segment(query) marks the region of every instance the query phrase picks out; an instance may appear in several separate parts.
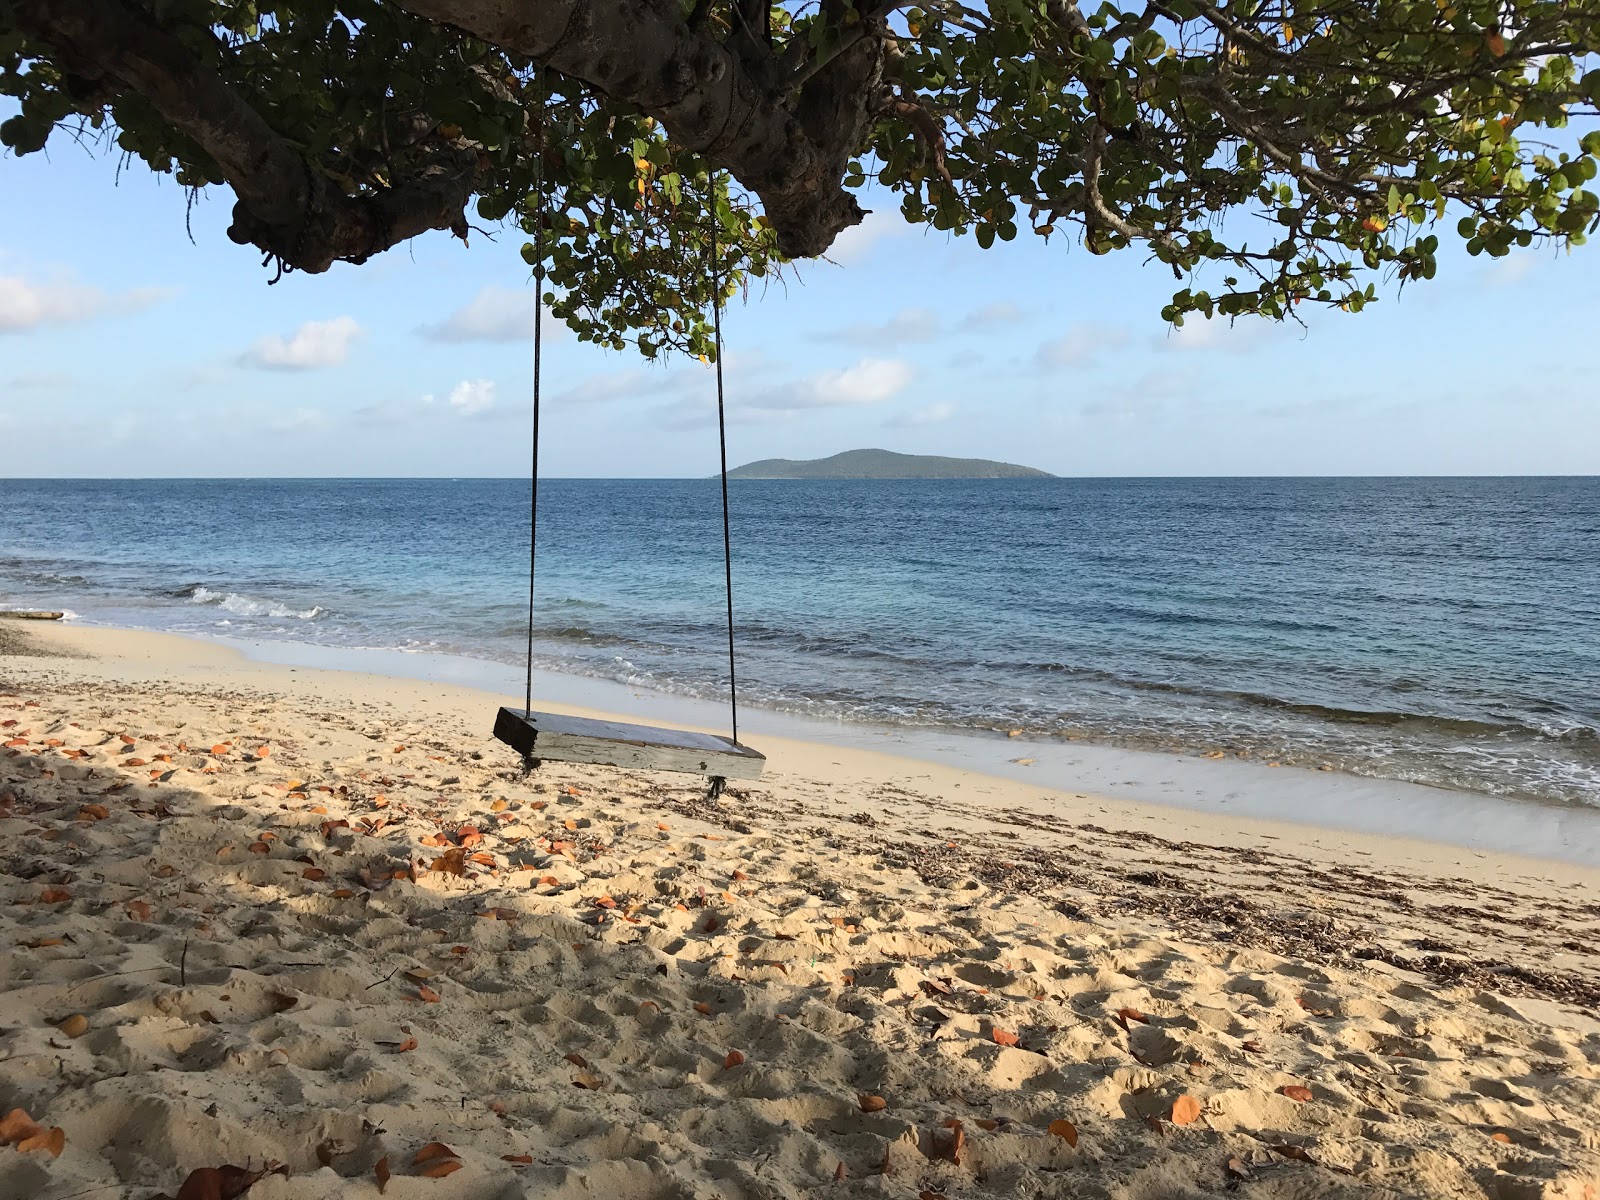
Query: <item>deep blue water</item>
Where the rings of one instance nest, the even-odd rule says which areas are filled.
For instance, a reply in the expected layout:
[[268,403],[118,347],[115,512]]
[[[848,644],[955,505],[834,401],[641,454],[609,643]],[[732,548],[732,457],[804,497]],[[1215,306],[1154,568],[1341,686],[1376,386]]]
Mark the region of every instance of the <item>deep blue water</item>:
[[[1600,478],[1547,479],[1113,480],[735,482],[733,492],[741,700],[839,718],[1058,734],[1172,749],[1246,751],[1261,758],[1546,800],[1600,804]],[[527,481],[0,481],[0,603],[68,607],[90,620],[171,630],[439,651],[520,662],[526,601]],[[719,518],[715,481],[553,481],[542,484],[537,657],[544,666],[710,697],[725,689]]]

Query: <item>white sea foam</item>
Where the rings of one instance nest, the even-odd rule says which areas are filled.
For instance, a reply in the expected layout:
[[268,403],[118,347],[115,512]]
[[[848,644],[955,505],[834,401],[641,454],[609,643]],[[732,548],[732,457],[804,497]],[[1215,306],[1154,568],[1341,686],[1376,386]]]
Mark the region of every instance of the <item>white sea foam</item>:
[[218,592],[203,586],[196,586],[188,597],[188,603],[209,605],[238,616],[312,620],[323,614],[327,610],[315,605],[308,609],[298,610],[281,603],[255,598],[235,592]]

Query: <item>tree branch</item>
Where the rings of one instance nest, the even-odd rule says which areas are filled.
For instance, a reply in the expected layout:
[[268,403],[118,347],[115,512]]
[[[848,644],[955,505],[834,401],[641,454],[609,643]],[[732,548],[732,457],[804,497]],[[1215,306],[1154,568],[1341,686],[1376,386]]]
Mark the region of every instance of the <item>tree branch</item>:
[[27,35],[52,48],[73,73],[95,88],[110,87],[140,95],[212,159],[237,196],[229,236],[236,242],[256,245],[291,268],[320,273],[339,260],[357,262],[430,229],[451,229],[465,237],[464,208],[473,191],[477,156],[441,145],[427,167],[385,191],[351,196],[337,189],[273,130],[245,97],[145,12],[119,0],[16,0],[13,12]]
[[[678,0],[396,0],[398,6],[428,21],[449,26],[542,63],[661,120],[675,140],[731,172],[738,181],[760,197],[785,255],[808,258],[824,251],[841,230],[859,222],[864,215],[857,201],[842,188],[843,168],[862,133],[868,91],[855,92],[853,114],[844,103],[847,89],[831,86],[791,107],[791,93],[754,76],[735,52],[684,21]],[[860,65],[839,62],[839,81],[863,77]],[[807,120],[807,112],[829,111],[832,125]]]

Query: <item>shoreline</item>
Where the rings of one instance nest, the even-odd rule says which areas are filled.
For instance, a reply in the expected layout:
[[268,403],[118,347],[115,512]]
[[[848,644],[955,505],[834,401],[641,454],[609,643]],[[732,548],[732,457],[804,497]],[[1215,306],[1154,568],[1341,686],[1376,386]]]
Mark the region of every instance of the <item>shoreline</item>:
[[[1600,867],[1600,810],[1295,766],[1272,766],[1253,760],[1128,748],[1088,741],[990,735],[980,732],[817,718],[753,706],[741,706],[742,727],[747,734],[873,752],[968,771],[1051,792],[1086,795],[1145,806],[1284,824],[1335,833],[1372,835]],[[299,641],[156,631],[72,623],[51,628],[145,634],[228,648],[252,662],[298,670],[317,669],[464,687],[494,697],[494,704],[520,702],[523,680],[520,669],[490,660],[427,651],[323,646]],[[637,685],[541,669],[535,672],[535,699],[554,708],[641,723],[726,732],[725,705]]]
[[[695,778],[551,763],[529,778],[486,730],[498,697],[466,686],[252,661],[231,647],[168,635],[79,627],[36,634],[49,658],[0,653],[0,1104],[60,1133],[64,1154],[0,1147],[0,1196],[140,1200],[221,1162],[266,1169],[250,1200],[329,1200],[385,1194],[398,1200],[716,1195],[732,1200],[956,1194],[976,1200],[1059,1194],[1201,1198],[1241,1182],[1257,1197],[1568,1200],[1600,1180],[1600,869],[1066,791],[876,750],[761,734],[768,774],[710,803]],[[435,1142],[460,1168],[425,1177]]]

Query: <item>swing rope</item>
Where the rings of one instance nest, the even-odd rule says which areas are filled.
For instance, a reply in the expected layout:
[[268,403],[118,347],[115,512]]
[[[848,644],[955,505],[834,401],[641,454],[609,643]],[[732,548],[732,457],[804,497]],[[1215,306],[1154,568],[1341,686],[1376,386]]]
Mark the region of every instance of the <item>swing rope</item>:
[[738,726],[733,588],[731,564],[731,528],[728,483],[727,448],[721,327],[722,294],[718,271],[718,245],[717,240],[718,216],[714,176],[711,189],[710,236],[712,297],[719,439],[721,496],[724,540],[724,554],[731,736],[734,743],[738,745]]
[[[528,608],[526,650],[525,717],[532,718],[533,660],[539,458],[542,364],[542,323],[544,267],[544,228],[546,213],[546,200],[544,188],[544,162],[545,138],[541,136],[535,166],[535,192],[537,197],[535,221],[535,303],[533,368],[530,509]],[[541,66],[539,71],[541,90],[541,115],[547,129],[549,116],[549,93],[545,69]]]
[[[525,717],[532,719],[533,671],[540,419],[541,407],[543,282],[545,278],[544,241],[547,200],[544,175],[543,139],[536,159],[535,176],[536,209],[534,238],[536,294],[535,298],[533,363],[528,608],[526,631]],[[728,484],[725,396],[722,356],[721,311],[723,299],[718,271],[717,208],[714,176],[710,200],[710,261],[717,398],[727,631],[731,740],[738,745],[738,724],[735,637],[731,556],[731,524]],[[548,119],[548,89],[543,66],[539,69],[544,113]],[[720,792],[720,779],[713,781],[713,791]]]

